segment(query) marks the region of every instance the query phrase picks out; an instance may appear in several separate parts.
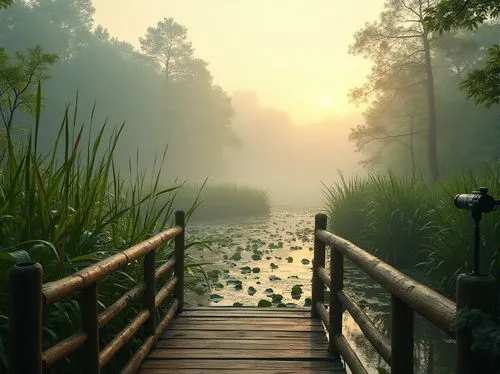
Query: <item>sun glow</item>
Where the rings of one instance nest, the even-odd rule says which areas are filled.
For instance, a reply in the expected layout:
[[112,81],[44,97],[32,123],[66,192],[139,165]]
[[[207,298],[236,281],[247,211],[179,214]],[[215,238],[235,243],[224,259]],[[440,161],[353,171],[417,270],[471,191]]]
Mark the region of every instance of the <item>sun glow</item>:
[[333,105],[333,99],[331,95],[329,94],[323,94],[320,99],[320,103],[322,107],[327,108],[331,108]]

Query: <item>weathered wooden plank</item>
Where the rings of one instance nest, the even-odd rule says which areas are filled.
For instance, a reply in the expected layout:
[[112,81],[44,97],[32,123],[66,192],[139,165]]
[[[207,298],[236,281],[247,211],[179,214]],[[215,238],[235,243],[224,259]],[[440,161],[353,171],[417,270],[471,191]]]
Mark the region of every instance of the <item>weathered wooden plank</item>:
[[229,310],[234,311],[245,311],[268,312],[301,312],[308,313],[311,311],[307,308],[298,307],[292,308],[288,308],[266,307],[244,306],[235,307],[231,306],[200,306],[196,307],[187,307],[183,310],[188,311],[225,311]]
[[282,360],[264,360],[232,359],[228,360],[222,359],[213,360],[207,359],[194,360],[188,359],[146,359],[143,364],[141,373],[147,373],[146,369],[151,369],[155,368],[162,369],[168,369],[174,373],[179,369],[188,369],[237,370],[253,369],[256,370],[267,370],[267,373],[277,370],[283,370],[292,368],[295,370],[305,370],[309,369],[324,370],[337,370],[342,369],[341,363],[329,361],[304,361]]
[[306,331],[304,332],[313,331],[323,332],[324,331],[321,325],[312,325],[306,326],[295,324],[282,324],[278,323],[274,324],[239,324],[209,323],[205,323],[199,322],[201,323],[180,324],[182,323],[172,323],[170,327],[171,330],[193,330],[200,331],[204,330],[215,331]]
[[298,347],[295,351],[276,349],[258,350],[242,349],[226,349],[222,350],[216,349],[184,349],[166,348],[168,349],[157,348],[150,353],[149,358],[167,358],[169,357],[179,359],[181,358],[192,359],[269,359],[273,358],[277,359],[302,360],[311,359],[320,360],[318,359],[330,360],[331,358],[327,351],[323,351],[303,349]]
[[251,313],[241,312],[233,312],[229,311],[225,312],[217,312],[211,313],[207,311],[196,312],[184,311],[177,317],[188,318],[202,317],[221,318],[231,318],[252,319],[256,319],[256,318],[265,320],[272,318],[295,319],[299,319],[303,321],[307,321],[311,317],[302,313],[293,314],[285,313],[268,313],[262,312],[262,314],[250,312]]
[[328,351],[328,345],[326,340],[313,340],[305,339],[301,340],[293,339],[278,339],[266,341],[256,339],[236,340],[215,338],[213,339],[162,339],[157,342],[156,347],[159,348],[176,348],[195,349],[250,349],[254,350],[265,349],[272,349],[291,350],[295,351],[299,347],[302,349],[317,350]]
[[268,308],[270,310],[260,310],[260,311],[249,309],[240,309],[236,308],[230,309],[224,309],[214,308],[214,310],[191,310],[193,309],[183,310],[179,316],[183,316],[184,317],[189,316],[193,317],[202,316],[220,317],[235,316],[239,316],[243,317],[247,316],[254,317],[277,317],[279,316],[285,318],[311,318],[310,313],[302,311],[292,310],[293,309],[288,310],[283,308],[278,308],[280,309],[274,311]]
[[328,351],[328,344],[322,323],[318,320],[311,320],[309,310],[285,310],[266,308],[206,307],[202,308],[186,308],[172,323],[158,341],[155,348],[141,367],[140,374],[158,374],[166,372],[185,373],[220,373],[224,374],[233,373],[245,374],[268,373],[315,373],[320,374],[345,372],[340,362],[336,361]]
[[272,318],[248,317],[247,318],[235,317],[212,317],[208,316],[204,317],[185,317],[183,316],[175,318],[174,323],[177,324],[206,323],[213,323],[236,324],[299,324],[307,326],[312,326],[321,325],[321,321],[316,319],[294,318],[280,318],[282,317]]
[[[342,370],[332,369],[319,370],[310,368],[312,369],[274,369],[272,372],[274,374],[318,374],[341,373],[346,373]],[[234,374],[234,369],[211,369],[205,368],[203,369],[175,369],[175,374],[220,374]],[[236,372],[239,374],[268,374],[271,372],[269,370],[240,369]],[[153,374],[164,374],[171,368],[166,367],[164,368],[159,368],[145,369],[140,373]]]
[[[308,332],[286,331],[218,331],[215,336],[219,339],[297,339],[326,340],[324,332]],[[166,339],[177,338],[204,339],[213,339],[215,335],[214,331],[176,330],[171,330],[169,327],[162,337]]]

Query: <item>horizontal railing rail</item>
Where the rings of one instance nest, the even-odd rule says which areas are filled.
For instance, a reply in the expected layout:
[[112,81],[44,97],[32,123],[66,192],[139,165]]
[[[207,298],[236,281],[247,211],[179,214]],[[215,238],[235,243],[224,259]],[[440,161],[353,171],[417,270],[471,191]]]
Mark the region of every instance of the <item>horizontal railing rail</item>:
[[[85,268],[69,276],[42,285],[42,268],[40,264],[34,263],[16,265],[11,272],[11,286],[12,304],[10,374],[41,374],[57,362],[77,350],[81,350],[84,356],[82,373],[91,374],[98,374],[101,370],[132,337],[143,327],[145,338],[142,344],[120,373],[135,373],[163,331],[178,312],[182,311],[184,302],[184,240],[185,216],[183,211],[176,211],[175,216],[175,226],[125,250]],[[81,317],[81,330],[54,345],[42,352],[42,317],[44,308],[54,303],[70,297],[77,292],[82,293],[79,302]],[[143,280],[126,292],[111,305],[98,314],[98,297],[97,282],[130,264],[144,255]],[[122,312],[134,301],[142,297],[142,308],[134,319],[104,347],[100,347],[99,331]],[[175,240],[174,257],[156,268],[156,249],[171,238]],[[156,320],[157,310],[171,294],[175,298],[158,324]],[[156,283],[160,277],[173,270],[173,275],[156,293]]]
[[[456,335],[454,323],[457,308],[455,303],[430,288],[419,283],[389,265],[346,240],[327,231],[327,217],[323,214],[317,214],[315,218],[313,279],[312,284],[312,316],[322,320],[329,334],[329,350],[338,358],[342,357],[354,374],[367,373],[367,371],[342,333],[342,316],[344,308],[348,311],[367,339],[388,365],[393,373],[404,374],[414,372],[413,342],[414,318],[414,310],[454,339]],[[344,288],[344,258],[348,259],[385,289],[391,293],[391,335],[390,339],[380,332],[372,321],[362,310]],[[325,247],[330,246],[330,272],[325,269]],[[330,291],[328,311],[324,305],[324,295],[325,285]]]

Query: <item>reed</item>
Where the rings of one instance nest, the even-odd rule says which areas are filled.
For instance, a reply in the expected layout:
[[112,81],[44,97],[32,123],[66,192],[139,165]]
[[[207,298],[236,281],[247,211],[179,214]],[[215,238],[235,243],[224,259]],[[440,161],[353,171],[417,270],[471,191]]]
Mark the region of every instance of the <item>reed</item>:
[[[500,192],[498,169],[493,165],[485,165],[482,170],[466,171],[443,180],[438,183],[430,183],[422,175],[407,176],[399,176],[389,173],[383,175],[371,174],[365,177],[355,176],[347,180],[342,174],[340,182],[325,187],[326,206],[329,213],[329,221],[332,232],[344,237],[400,269],[410,270],[417,268],[424,274],[429,274],[429,281],[438,282],[448,294],[452,295],[457,274],[472,271],[472,239],[473,227],[469,212],[457,209],[454,205],[453,198],[458,193],[467,193],[481,186],[488,186],[492,195],[497,197]],[[499,254],[500,232],[500,223],[497,211],[484,216],[481,225],[481,241],[482,269],[493,274],[500,279],[500,261]]]
[[[173,224],[174,201],[176,193],[181,190],[182,183],[160,188],[166,152],[156,159],[150,173],[141,172],[139,157],[129,161],[128,171],[118,170],[114,157],[125,124],[111,128],[107,122],[97,127],[93,122],[93,109],[88,125],[78,125],[78,100],[72,109],[67,107],[53,143],[43,152],[37,136],[43,130],[40,121],[41,91],[39,86],[33,132],[6,130],[1,134],[2,152],[0,162],[0,372],[7,372],[8,328],[8,277],[11,266],[16,262],[37,261],[44,267],[44,283],[61,278],[145,239]],[[80,327],[80,311],[76,299],[57,303],[45,310],[43,339],[45,348],[68,336]],[[128,266],[125,271],[118,272],[98,284],[100,308],[108,306],[143,278],[141,260]],[[116,332],[123,328],[140,305],[133,306],[103,330],[101,337],[104,343],[112,339]],[[76,354],[52,368],[51,373],[76,372],[80,358]],[[157,251],[157,261],[161,264],[171,256],[172,244],[166,244]],[[106,372],[116,372],[116,363],[106,365]],[[127,360],[128,353],[126,348],[116,359]],[[129,347],[139,344],[137,339]]]

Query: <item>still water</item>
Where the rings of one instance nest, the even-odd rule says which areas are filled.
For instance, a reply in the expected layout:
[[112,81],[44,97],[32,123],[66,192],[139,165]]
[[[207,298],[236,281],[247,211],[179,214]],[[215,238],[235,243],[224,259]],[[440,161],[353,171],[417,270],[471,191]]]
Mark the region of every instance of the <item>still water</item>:
[[[186,231],[186,236],[190,241],[195,240],[210,242],[210,248],[200,245],[191,247],[188,251],[192,262],[203,264],[210,288],[201,285],[207,282],[196,282],[186,296],[186,303],[193,305],[229,306],[233,305],[256,306],[263,303],[270,304],[274,307],[310,307],[313,248],[313,239],[314,215],[319,209],[275,207],[271,211],[270,216],[264,219],[255,219],[232,222],[190,223]],[[415,373],[423,373],[448,374],[452,372],[454,348],[454,342],[418,315],[415,322]],[[344,285],[346,289],[382,331],[389,335],[390,319],[390,295],[346,260]],[[345,311],[343,329],[345,335],[363,363],[370,373],[384,372],[378,368],[387,368],[384,362],[371,346],[349,314]]]

